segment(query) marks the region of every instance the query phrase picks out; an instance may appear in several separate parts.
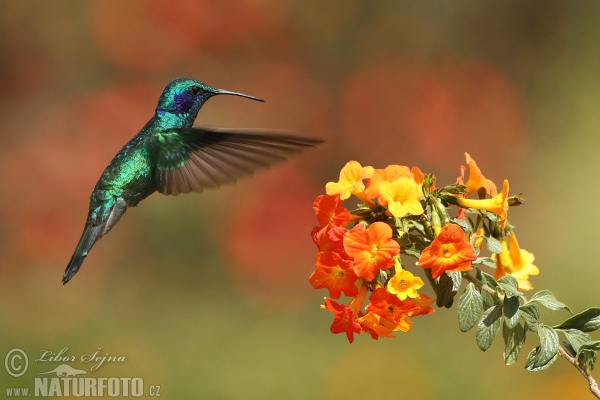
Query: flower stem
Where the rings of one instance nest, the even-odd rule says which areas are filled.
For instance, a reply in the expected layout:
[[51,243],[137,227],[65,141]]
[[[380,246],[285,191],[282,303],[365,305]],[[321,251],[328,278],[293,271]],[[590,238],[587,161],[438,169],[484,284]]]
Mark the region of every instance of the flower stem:
[[370,199],[365,195],[364,191],[362,192],[353,193],[355,196],[359,198],[359,199],[373,210],[375,210],[378,208],[376,204]]
[[[559,354],[569,362],[586,378],[589,383],[589,388],[593,395],[594,394],[596,398],[600,399],[600,389],[595,379],[585,371],[585,369],[577,365],[576,360],[566,351],[562,345],[559,345]],[[475,277],[466,272],[462,275],[464,279],[473,283],[482,290],[486,291],[488,293],[496,299],[503,305],[503,300],[494,289],[489,286],[485,284]]]

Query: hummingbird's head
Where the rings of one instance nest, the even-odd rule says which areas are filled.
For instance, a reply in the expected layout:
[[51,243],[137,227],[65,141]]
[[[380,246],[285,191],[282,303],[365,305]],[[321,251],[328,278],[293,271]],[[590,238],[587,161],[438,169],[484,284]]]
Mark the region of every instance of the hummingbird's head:
[[195,79],[187,78],[182,78],[173,79],[164,89],[158,101],[157,112],[160,113],[186,114],[196,116],[197,112],[210,97],[221,94],[226,94],[244,97],[259,101],[264,101],[264,100],[244,94],[210,87]]

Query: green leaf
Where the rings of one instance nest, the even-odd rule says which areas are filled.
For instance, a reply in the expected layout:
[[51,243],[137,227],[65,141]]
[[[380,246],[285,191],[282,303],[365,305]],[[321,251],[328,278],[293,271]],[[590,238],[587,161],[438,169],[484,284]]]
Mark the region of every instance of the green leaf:
[[475,264],[479,264],[484,265],[491,268],[496,268],[496,263],[492,258],[486,257],[480,257],[471,263]]
[[513,289],[518,290],[518,282],[513,276],[509,275],[506,275],[502,277],[497,281],[499,284],[502,283],[513,288]]
[[584,367],[588,375],[592,369],[597,358],[596,350],[600,350],[600,341],[589,341],[591,342],[581,345],[577,353],[575,358],[578,365]]
[[589,343],[583,344],[580,348],[580,350],[596,350],[594,351],[600,350],[600,341],[590,341]]
[[[478,269],[477,272],[477,278],[483,283],[489,286],[494,289],[499,285],[492,276]],[[492,307],[501,303],[490,294],[482,290],[481,295],[482,295],[482,299],[486,308]]]
[[494,253],[499,254],[502,252],[502,248],[500,243],[498,239],[497,239],[491,235],[487,234],[489,235],[484,235],[484,236],[486,240],[487,248],[490,252]]
[[583,349],[577,353],[576,357],[576,361],[577,365],[583,367],[588,375],[590,374],[593,368],[597,358],[597,352],[593,350],[589,349]]
[[476,325],[480,317],[483,310],[483,305],[481,295],[473,283],[469,283],[463,292],[458,301],[457,307],[458,315],[459,328],[462,332],[466,332]]
[[484,312],[482,318],[479,323],[476,333],[476,340],[478,345],[482,351],[486,351],[490,346],[499,330],[502,319],[502,306],[498,305],[495,305]]
[[554,328],[563,330],[568,329],[577,329],[584,332],[590,332],[596,330],[600,327],[600,308],[590,308],[580,313],[573,316],[565,321],[559,325]]
[[537,365],[545,364],[551,359],[558,353],[559,341],[558,335],[556,331],[552,328],[546,325],[541,324],[538,329],[538,334],[540,338],[540,344],[541,348],[538,352],[536,362]]
[[496,261],[495,261],[488,257],[480,257],[476,259],[478,260],[473,261],[473,264],[479,264],[484,265],[487,267],[493,268],[496,269]]
[[506,296],[504,300],[503,306],[506,325],[510,328],[514,328],[518,324],[520,316],[519,309],[520,303],[518,297],[510,297]]
[[451,222],[458,225],[467,233],[472,232],[469,225],[466,221],[467,220],[462,220],[457,218],[453,218],[452,217]]
[[453,283],[452,290],[456,292],[458,291],[462,283],[462,273],[458,271],[454,271],[456,272],[446,272],[446,273],[451,279]]
[[513,296],[521,296],[524,294],[518,290],[518,284],[517,280],[513,277],[509,275],[507,275],[502,277],[498,280],[498,285],[504,289],[507,293]]
[[567,329],[565,330],[561,330],[565,335],[568,341],[576,352],[578,352],[582,345],[588,344],[588,343],[592,342],[591,338],[588,334],[576,329]]
[[537,322],[539,318],[541,313],[538,305],[533,303],[528,303],[519,307],[519,313],[526,323],[527,326],[530,331],[535,332],[537,331]]
[[518,324],[512,328],[509,328],[505,323],[503,326],[503,334],[505,345],[504,356],[504,360],[506,365],[511,365],[515,363],[518,357],[520,351],[525,341],[526,337],[526,331],[521,324]]
[[542,305],[551,310],[557,310],[564,309],[568,310],[572,314],[573,314],[569,307],[563,303],[557,300],[552,292],[548,290],[542,290],[532,296],[529,302],[537,302]]
[[437,296],[436,303],[438,307],[443,307],[450,308],[453,303],[453,299],[457,292],[454,288],[455,284],[452,277],[448,273],[444,273],[437,279]]
[[525,365],[525,369],[531,372],[535,372],[544,370],[551,366],[554,362],[558,356],[558,353],[551,359],[545,364],[541,365],[536,365],[535,362],[541,346],[538,346],[532,350],[529,354],[526,361]]
[[420,221],[416,221],[412,220],[409,225],[410,228],[413,228],[418,231],[421,235],[426,236],[427,236],[427,234],[424,226]]
[[416,243],[411,243],[410,245],[403,247],[402,248],[402,252],[410,256],[414,257],[419,258],[422,250],[421,246],[420,246]]

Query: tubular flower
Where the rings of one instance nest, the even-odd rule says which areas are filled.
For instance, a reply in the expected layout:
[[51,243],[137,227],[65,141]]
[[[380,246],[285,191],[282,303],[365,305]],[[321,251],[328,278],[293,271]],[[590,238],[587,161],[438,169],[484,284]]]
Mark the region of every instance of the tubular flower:
[[413,313],[409,313],[408,316],[415,316],[431,314],[436,311],[430,306],[436,300],[423,294],[419,294],[416,298],[412,299],[413,303],[419,308],[419,311]]
[[383,288],[377,288],[371,295],[369,299],[370,303],[367,305],[366,310],[386,319],[396,323],[399,323],[403,315],[410,315],[410,313],[414,313],[419,311],[419,307],[411,300],[402,300],[396,295]]
[[334,313],[334,321],[330,327],[330,331],[335,334],[345,332],[350,343],[352,343],[354,339],[354,333],[358,334],[362,331],[362,327],[356,320],[364,302],[368,288],[364,281],[359,280],[357,283],[358,293],[355,297],[353,297],[348,306],[342,305],[325,297],[325,305],[322,307]]
[[339,194],[342,201],[349,198],[351,194],[359,195],[364,192],[365,187],[363,180],[370,178],[374,172],[373,166],[362,167],[361,164],[355,161],[349,161],[341,170],[338,182],[330,182],[326,184],[326,191],[327,195],[332,195]]
[[397,296],[401,300],[405,300],[407,297],[414,298],[418,297],[417,290],[424,286],[422,279],[413,275],[412,273],[406,270],[400,270],[388,281],[387,290],[391,293]]
[[352,343],[354,339],[354,333],[359,334],[362,329],[360,324],[355,319],[355,312],[350,308],[345,305],[340,304],[325,297],[325,304],[324,308],[334,313],[334,320],[330,328],[330,331],[335,334],[342,333],[346,333],[349,342]]
[[[457,179],[456,183],[459,185],[464,185],[464,181],[466,169],[467,168],[461,165],[460,168],[460,175]],[[459,208],[457,218],[463,220],[465,220],[465,216],[466,210],[463,208]],[[465,199],[466,195],[467,194],[461,194],[457,196]]]
[[366,231],[363,224],[358,225],[344,235],[343,244],[347,254],[354,259],[354,270],[359,277],[371,282],[377,276],[379,269],[386,270],[395,264],[393,257],[399,254],[400,248],[399,244],[392,239],[393,232],[390,226],[383,222],[374,222]]
[[464,239],[464,232],[460,226],[451,223],[444,226],[440,233],[428,247],[423,250],[419,259],[418,264],[424,268],[431,268],[433,278],[436,279],[445,272],[456,271],[467,271],[471,269],[471,262],[477,259],[473,246]]
[[523,249],[520,249],[514,232],[509,238],[510,249],[509,250],[506,240],[501,240],[502,251],[500,255],[494,254],[491,256],[496,262],[497,266],[496,270],[495,279],[498,279],[506,275],[511,275],[518,281],[519,289],[524,290],[530,290],[534,288],[529,281],[529,275],[539,275],[539,269],[533,263],[535,258],[533,254]]
[[341,292],[344,292],[346,296],[354,296],[358,294],[358,289],[355,284],[358,278],[352,268],[352,262],[344,260],[337,254],[332,252],[320,252],[317,256],[315,261],[317,268],[309,278],[310,283],[315,289],[328,288],[331,298],[339,299]]
[[380,185],[380,195],[379,200],[381,204],[388,207],[389,213],[395,217],[400,218],[408,214],[421,215],[424,211],[420,201],[419,185],[411,178],[402,177],[392,183],[383,181]]
[[379,337],[388,338],[394,338],[395,336],[390,334],[394,331],[398,324],[384,318],[372,312],[368,312],[368,313],[361,317],[357,320],[360,325],[364,331],[369,333],[373,339],[377,340]]
[[391,183],[402,177],[409,178],[413,178],[413,175],[410,170],[406,166],[394,165],[390,165],[383,169],[376,169],[373,175],[369,179],[369,183],[367,189],[366,187],[365,194],[371,199],[379,197],[380,193],[379,189],[382,182],[389,182]]
[[467,163],[470,169],[469,178],[465,185],[467,188],[467,195],[468,195],[477,191],[481,188],[483,188],[492,196],[496,196],[497,192],[496,185],[490,180],[484,177],[476,163],[471,157],[469,153],[465,153]]
[[318,197],[313,205],[317,218],[321,228],[328,227],[336,227],[345,225],[349,223],[351,219],[351,216],[347,209],[341,206],[342,201],[339,194],[337,194],[332,196],[322,195]]
[[501,217],[501,226],[504,226],[508,209],[508,199],[507,201],[509,186],[508,180],[505,179],[502,192],[489,199],[467,199],[458,197],[456,200],[459,206],[466,208],[472,208],[486,210],[498,215]]

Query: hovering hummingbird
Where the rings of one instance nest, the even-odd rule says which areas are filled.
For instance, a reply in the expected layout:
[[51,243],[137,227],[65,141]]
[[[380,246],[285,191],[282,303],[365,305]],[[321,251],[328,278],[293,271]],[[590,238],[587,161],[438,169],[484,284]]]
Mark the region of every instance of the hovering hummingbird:
[[91,195],[89,211],[84,231],[63,277],[63,284],[67,283],[78,271],[95,242],[108,233],[129,207],[133,207],[155,191],[168,195],[193,192],[201,192],[206,188],[218,188],[221,184],[235,182],[238,177],[252,174],[254,170],[284,160],[286,156],[321,143],[320,139],[276,131],[240,130],[218,128],[192,127],[198,112],[205,102],[213,96],[224,94],[244,97],[263,102],[259,98],[236,92],[213,88],[191,78],[176,78],[167,85],[160,96],[154,116],[116,155],[102,174]]

